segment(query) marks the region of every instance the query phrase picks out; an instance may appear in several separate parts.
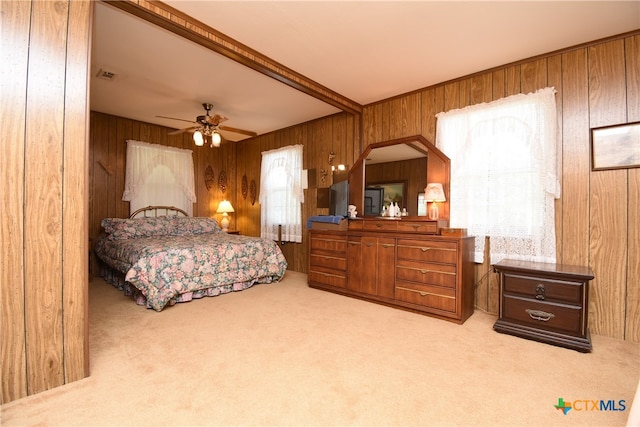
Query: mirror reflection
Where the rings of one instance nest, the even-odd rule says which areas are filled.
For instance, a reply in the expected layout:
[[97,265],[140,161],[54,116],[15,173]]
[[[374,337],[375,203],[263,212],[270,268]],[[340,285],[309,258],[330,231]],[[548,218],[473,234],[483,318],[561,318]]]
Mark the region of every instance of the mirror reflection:
[[364,216],[378,216],[387,211],[391,204],[397,205],[401,212],[402,216],[417,216],[426,214],[425,209],[420,209],[419,196],[423,193],[427,183],[427,152],[423,149],[407,143],[374,148],[370,151],[365,159]]

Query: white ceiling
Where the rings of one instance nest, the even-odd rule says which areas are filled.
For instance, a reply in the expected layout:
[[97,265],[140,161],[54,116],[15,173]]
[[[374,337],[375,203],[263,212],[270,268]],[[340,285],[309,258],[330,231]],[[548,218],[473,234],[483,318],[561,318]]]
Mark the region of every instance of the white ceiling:
[[[640,1],[318,1],[171,1],[165,3],[354,101],[364,105],[486,69],[640,28]],[[335,113],[338,109],[133,16],[100,2],[96,4],[92,53],[91,110],[176,128],[188,127],[189,123],[156,118],[160,115],[192,120],[204,113],[201,103],[214,103],[214,112],[230,118],[224,125],[265,133]],[[100,69],[115,72],[118,76],[110,81],[95,78]],[[246,137],[238,134],[223,133],[226,139],[239,140]]]

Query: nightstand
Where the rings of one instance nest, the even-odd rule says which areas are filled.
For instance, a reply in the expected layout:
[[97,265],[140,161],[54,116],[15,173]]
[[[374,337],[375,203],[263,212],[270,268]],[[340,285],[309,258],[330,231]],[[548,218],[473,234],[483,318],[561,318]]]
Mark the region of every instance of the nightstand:
[[590,267],[508,260],[504,260],[492,266],[500,276],[500,299],[499,318],[494,325],[495,331],[572,349],[582,352],[589,352],[592,348],[588,327],[588,307],[589,281],[595,278]]

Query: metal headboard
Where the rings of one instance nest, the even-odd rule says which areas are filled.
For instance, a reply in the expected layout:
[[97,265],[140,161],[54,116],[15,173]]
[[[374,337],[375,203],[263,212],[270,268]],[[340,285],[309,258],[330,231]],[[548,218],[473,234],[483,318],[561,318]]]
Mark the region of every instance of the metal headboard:
[[174,216],[183,216],[188,217],[189,215],[183,210],[179,208],[172,206],[146,206],[148,207],[141,208],[132,213],[129,218],[142,217],[151,217]]

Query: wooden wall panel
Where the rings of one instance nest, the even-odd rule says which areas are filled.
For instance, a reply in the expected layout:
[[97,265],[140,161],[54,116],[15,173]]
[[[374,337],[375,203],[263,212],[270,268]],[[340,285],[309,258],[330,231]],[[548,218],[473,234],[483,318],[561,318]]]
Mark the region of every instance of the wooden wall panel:
[[[601,334],[618,338],[624,338],[625,296],[627,265],[628,212],[627,181],[627,170],[614,170],[612,171],[592,171],[590,178],[590,263],[596,276],[592,283],[590,306],[590,321],[592,333]],[[626,90],[625,71],[624,40],[617,40],[588,48],[589,95],[590,127],[595,127],[626,122]]]
[[1,354],[0,367],[1,386],[0,403],[5,403],[27,395],[25,314],[24,251],[24,193],[19,190],[23,187],[25,179],[25,164],[24,160],[25,144],[25,108],[20,108],[26,104],[30,17],[32,4],[28,2],[1,2],[2,24],[0,31],[0,44],[3,54],[3,59],[0,63],[0,71],[3,79],[11,77],[10,81],[3,81],[2,88],[3,100],[0,104],[0,114],[2,118],[0,151],[1,201],[3,209],[0,232],[1,257],[3,264],[0,274],[0,326],[1,330],[0,347]]
[[[63,282],[63,319],[64,331],[63,340],[64,382],[68,383],[84,378],[89,372],[88,287],[88,242],[87,238],[88,222],[88,175],[87,154],[89,103],[86,90],[89,79],[89,68],[78,64],[89,64],[89,51],[87,43],[91,36],[91,19],[93,8],[91,2],[69,2],[69,20],[74,24],[69,26],[68,52],[66,68],[65,87],[64,151],[63,156],[64,171],[63,176],[63,212],[62,223],[63,235],[62,250],[64,255]],[[82,122],[85,126],[77,126]]]
[[[63,140],[64,119],[65,57],[67,41],[66,20],[64,16],[68,14],[68,3],[34,2],[31,23],[27,100],[26,133],[26,146],[25,155],[28,160],[25,167],[25,292],[26,300],[25,307],[27,344],[27,375],[30,394],[34,394],[64,383],[63,361],[63,341],[62,319],[59,315],[62,310],[62,201]],[[35,106],[47,105],[47,114],[42,115],[42,109]],[[46,74],[39,70],[47,70]]]
[[[628,262],[626,292],[626,311],[625,338],[640,343],[640,168],[628,169],[629,178],[628,183],[629,192],[628,213],[629,224],[628,237]],[[625,38],[625,53],[627,93],[627,116],[628,122],[635,122],[640,121],[640,35]]]
[[11,80],[3,83],[2,166],[3,174],[3,206],[6,212],[2,217],[3,268],[1,328],[2,366],[2,404],[88,376],[87,289],[87,191],[86,160],[88,56],[92,2],[2,2],[2,29],[3,63],[2,75]]

